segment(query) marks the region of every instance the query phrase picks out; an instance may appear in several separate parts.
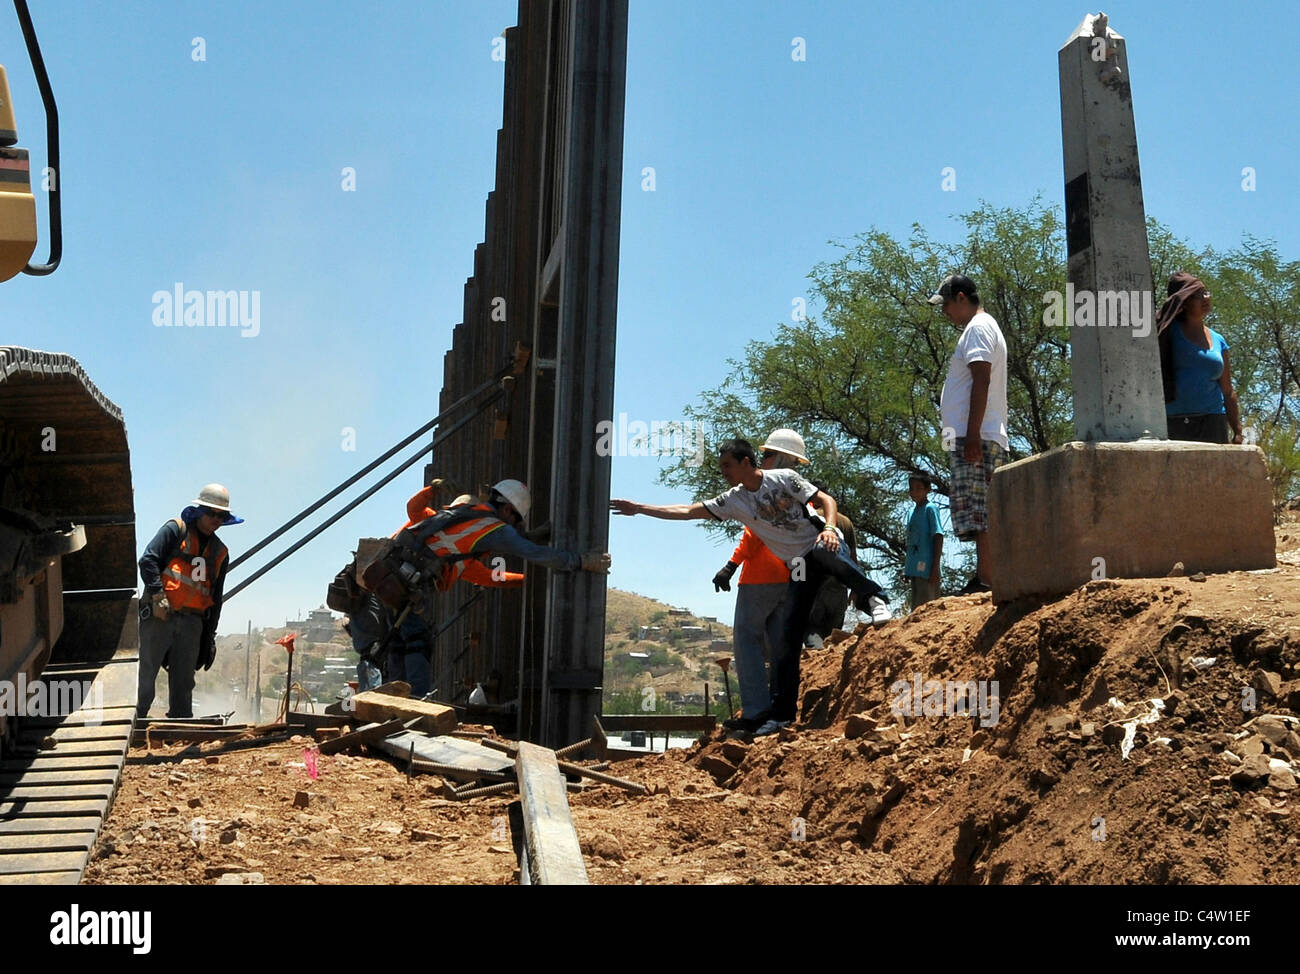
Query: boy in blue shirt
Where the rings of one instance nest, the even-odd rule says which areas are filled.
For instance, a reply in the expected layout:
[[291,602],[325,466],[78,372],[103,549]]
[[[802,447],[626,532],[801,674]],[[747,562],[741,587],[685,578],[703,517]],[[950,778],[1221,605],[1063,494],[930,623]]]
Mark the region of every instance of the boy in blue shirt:
[[912,474],[909,479],[909,495],[916,504],[908,522],[905,574],[911,585],[911,605],[913,609],[940,596],[940,569],[943,541],[937,506],[928,501],[929,479],[923,475]]

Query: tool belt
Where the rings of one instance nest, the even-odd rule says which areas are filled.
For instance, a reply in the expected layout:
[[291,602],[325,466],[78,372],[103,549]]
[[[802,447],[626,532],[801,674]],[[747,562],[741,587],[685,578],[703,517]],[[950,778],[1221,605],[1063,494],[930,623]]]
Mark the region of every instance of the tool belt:
[[374,594],[386,606],[398,612],[409,604],[415,614],[428,617],[432,611],[435,585],[452,562],[477,557],[471,554],[437,555],[430,550],[412,529],[408,528],[383,544],[371,562],[360,572],[359,579],[361,588]]

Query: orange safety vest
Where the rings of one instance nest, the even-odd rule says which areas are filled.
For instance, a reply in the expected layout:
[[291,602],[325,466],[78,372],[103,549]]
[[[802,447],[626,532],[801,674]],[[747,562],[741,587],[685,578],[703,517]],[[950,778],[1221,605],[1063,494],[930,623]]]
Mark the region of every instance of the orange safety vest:
[[[480,540],[495,530],[505,526],[505,522],[495,515],[490,506],[485,504],[476,504],[462,508],[463,514],[445,528],[432,534],[424,542],[433,554],[441,556],[469,555]],[[469,563],[467,559],[461,558],[446,564],[436,584],[438,591],[447,591],[464,573]],[[418,522],[410,527],[418,531]],[[484,512],[477,517],[470,512]]]
[[[212,591],[225,563],[228,551],[225,545],[215,535],[209,536],[206,544],[202,543],[196,526],[188,526],[179,518],[173,518],[185,533],[178,551],[160,573],[164,592],[173,611],[202,612],[214,605]],[[194,579],[195,559],[201,557],[205,566],[204,577],[198,580]]]

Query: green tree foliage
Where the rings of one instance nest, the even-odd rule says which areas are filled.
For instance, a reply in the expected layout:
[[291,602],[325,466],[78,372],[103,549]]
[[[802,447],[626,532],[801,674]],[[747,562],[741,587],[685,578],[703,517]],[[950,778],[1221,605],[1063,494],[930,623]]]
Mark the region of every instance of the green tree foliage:
[[[1010,455],[1016,459],[1054,447],[1073,438],[1068,327],[1045,324],[1046,294],[1065,291],[1066,269],[1063,222],[1059,210],[1036,198],[1021,209],[982,206],[958,218],[966,234],[958,243],[941,243],[916,224],[906,242],[874,229],[842,245],[839,258],[816,265],[809,276],[821,317],[779,325],[771,339],[751,341],[717,388],[706,391],[684,415],[708,428],[711,453],[722,439],[741,435],[758,446],[771,428],[792,427],[804,436],[813,464],[804,471],[824,486],[857,527],[863,565],[900,580],[906,542],[907,473],[920,471],[935,484],[930,498],[942,506],[949,491],[949,463],[939,436],[939,399],[958,330],[924,301],[947,272],[963,272],[977,282],[984,307],[999,323],[1007,340]],[[1198,273],[1214,293],[1213,326],[1227,337],[1245,425],[1254,426],[1274,470],[1274,484],[1285,481],[1278,501],[1295,497],[1300,417],[1297,338],[1288,317],[1300,297],[1300,265],[1282,261],[1273,245],[1247,237],[1241,247],[1222,253],[1192,248],[1153,220],[1149,229],[1157,308],[1174,269]],[[660,481],[699,499],[726,489],[713,461],[691,467],[685,457],[660,472]],[[737,535],[738,525],[705,522],[705,529]],[[963,571],[945,566],[945,589]]]

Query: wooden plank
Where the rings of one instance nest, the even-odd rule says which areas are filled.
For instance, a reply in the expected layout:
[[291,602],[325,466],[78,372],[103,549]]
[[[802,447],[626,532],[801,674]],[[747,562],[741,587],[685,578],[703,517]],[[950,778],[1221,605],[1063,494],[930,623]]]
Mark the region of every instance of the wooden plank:
[[367,724],[356,731],[331,740],[324,741],[318,745],[319,752],[326,755],[335,753],[365,744],[374,743],[394,734],[405,731],[404,721],[399,718],[381,723]]
[[69,871],[55,872],[31,873],[11,875],[0,874],[0,885],[20,885],[24,886],[37,885],[78,885],[81,878],[81,871]]
[[138,747],[148,744],[159,744],[171,742],[202,742],[234,740],[252,734],[249,728],[220,729],[216,728],[188,728],[178,727],[162,728],[154,727],[147,730],[136,730],[131,738],[132,744]]
[[0,821],[19,818],[70,816],[104,816],[109,803],[107,798],[58,801],[10,801],[6,798],[0,798]]
[[5,752],[14,759],[38,756],[63,756],[68,755],[91,756],[121,755],[126,753],[128,740],[124,737],[117,740],[85,741],[66,741],[58,743],[54,748],[41,748],[33,744],[22,744],[11,752]]
[[56,727],[110,726],[129,725],[133,722],[135,715],[135,707],[119,708],[109,708],[105,707],[95,713],[86,713],[83,708],[72,715],[61,717],[26,717],[22,719],[22,729],[46,729]]
[[32,834],[0,834],[0,856],[21,853],[52,852],[70,852],[79,851],[86,855],[93,845],[97,834],[93,829],[77,832],[56,832]]
[[528,870],[531,885],[588,885],[588,880],[578,838],[570,815],[565,784],[553,751],[527,742],[520,742],[515,764],[523,816]]
[[61,755],[56,751],[39,752],[40,756],[24,760],[0,760],[0,775],[8,773],[19,773],[27,771],[121,769],[125,760],[124,754],[93,755]]
[[89,831],[92,835],[96,834],[100,824],[99,816],[92,814],[72,816],[57,816],[46,818],[17,818],[0,822],[0,836],[15,835],[29,835],[62,832],[74,832]]
[[286,716],[287,724],[294,727],[301,727],[311,731],[327,727],[349,727],[355,722],[347,715],[320,714],[301,712],[291,712]]
[[47,787],[69,784],[115,784],[121,771],[115,768],[93,769],[50,769],[44,768],[28,770],[21,773],[6,772],[0,771],[0,795],[6,794],[6,790],[19,785]]
[[107,798],[113,794],[113,783],[106,784],[71,784],[63,783],[56,787],[50,787],[39,785],[29,785],[25,783],[8,788],[0,787],[0,803],[25,801],[32,802],[63,801],[61,800]]
[[366,691],[349,698],[358,719],[368,722],[383,722],[397,718],[405,720],[421,718],[418,729],[430,734],[445,734],[457,728],[458,722],[454,708],[422,700],[414,700],[372,691]]
[[511,771],[515,767],[512,758],[484,747],[477,743],[465,741],[444,735],[430,736],[417,731],[408,731],[384,739],[371,746],[399,758],[408,758],[413,744],[416,758],[434,763],[452,766],[469,771]]
[[28,854],[0,855],[0,876],[39,873],[75,872],[79,876],[84,867],[87,856],[85,852],[39,852]]
[[46,738],[53,738],[56,742],[73,741],[97,741],[127,739],[131,733],[130,725],[115,724],[117,725],[83,726],[65,725],[48,729],[35,728],[20,731],[18,743],[29,742],[39,743]]
[[717,720],[715,715],[677,715],[648,713],[640,714],[600,715],[599,722],[606,732],[621,732],[631,730],[643,730],[661,732],[679,731],[685,733],[695,731],[711,731],[715,729]]

